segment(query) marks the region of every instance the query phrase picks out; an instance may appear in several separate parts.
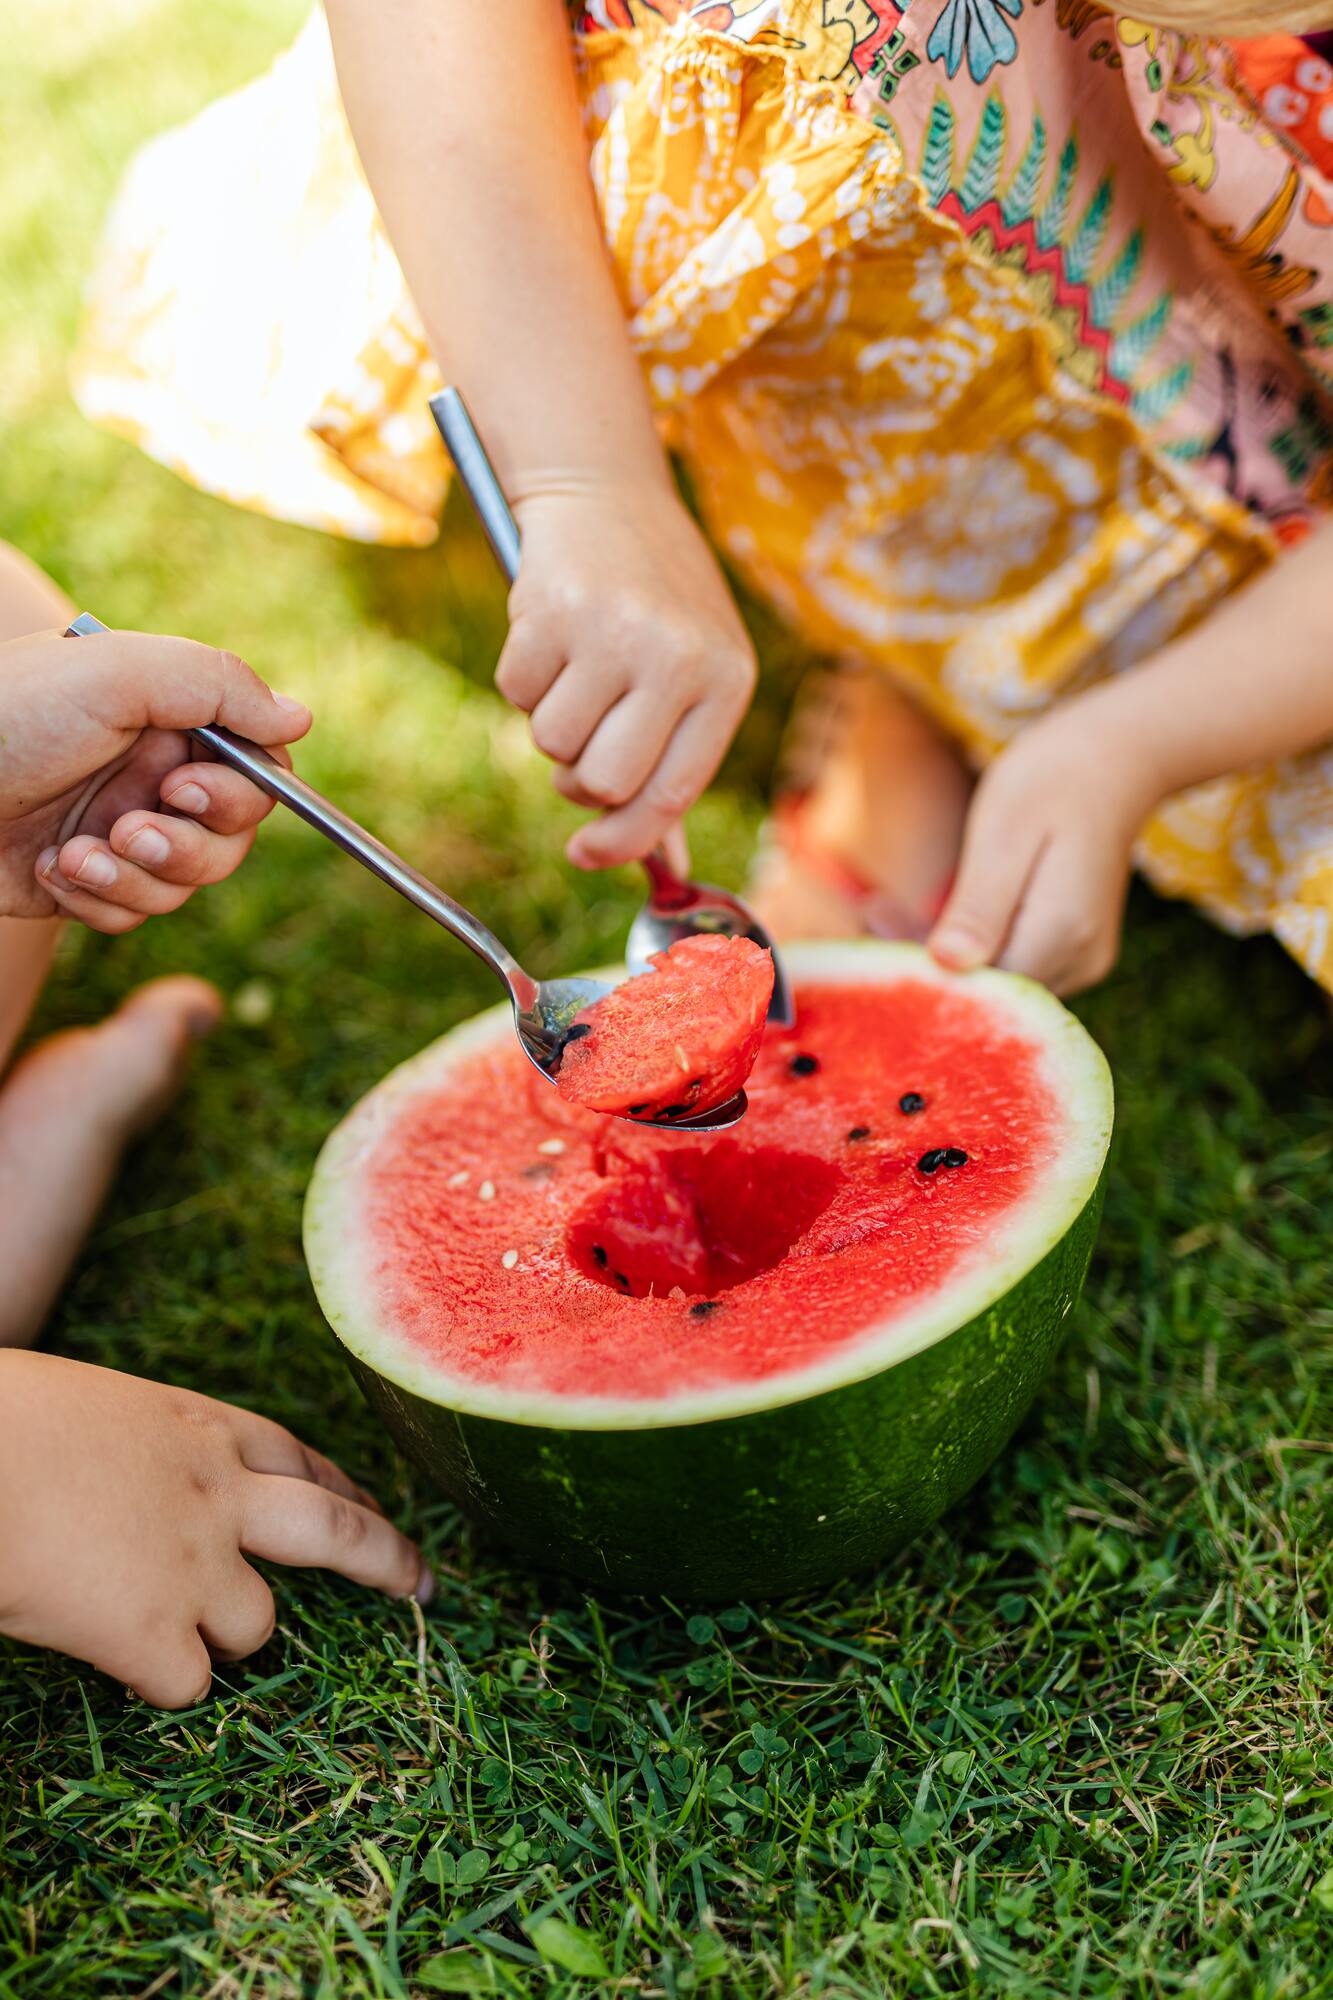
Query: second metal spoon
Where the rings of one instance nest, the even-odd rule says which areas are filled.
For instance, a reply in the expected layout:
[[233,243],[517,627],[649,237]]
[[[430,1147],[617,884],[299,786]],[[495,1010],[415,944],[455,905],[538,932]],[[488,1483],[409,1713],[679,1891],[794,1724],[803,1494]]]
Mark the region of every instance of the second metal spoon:
[[[653,955],[696,933],[748,937],[772,955],[774,983],[767,1019],[782,1028],[794,1025],[795,1011],[790,988],[777,950],[768,931],[740,899],[714,885],[682,880],[672,869],[661,847],[644,859],[652,893],[630,927],[625,959],[632,972],[645,972]],[[429,408],[501,570],[511,585],[516,578],[520,555],[519,529],[461,394],[450,386],[431,398]]]

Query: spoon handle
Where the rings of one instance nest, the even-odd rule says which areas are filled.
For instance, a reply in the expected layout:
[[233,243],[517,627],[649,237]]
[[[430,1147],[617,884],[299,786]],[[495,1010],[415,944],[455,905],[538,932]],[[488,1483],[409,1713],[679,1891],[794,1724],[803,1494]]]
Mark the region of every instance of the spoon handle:
[[[495,471],[460,391],[448,386],[430,399],[430,409],[461,483],[476,512],[491,549],[511,586],[516,578],[520,554],[520,539],[517,525]],[[693,891],[672,868],[661,845],[642,859],[660,903],[666,908],[689,901]]]
[[[267,750],[219,726],[200,726],[189,731],[192,739],[292,811],[465,944],[497,974],[525,1006],[532,1004],[535,985],[497,938],[478,919],[302,779],[279,763]],[[87,636],[109,630],[91,614],[83,613],[72,622],[65,636]]]
[[513,585],[519,567],[520,539],[517,525],[495,471],[459,390],[448,386],[430,399],[431,413],[506,581]]

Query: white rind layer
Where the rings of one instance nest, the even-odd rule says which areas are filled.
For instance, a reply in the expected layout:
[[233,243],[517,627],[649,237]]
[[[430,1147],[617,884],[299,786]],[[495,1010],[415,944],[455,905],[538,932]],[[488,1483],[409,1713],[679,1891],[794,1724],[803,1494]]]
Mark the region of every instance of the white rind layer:
[[1032,1194],[1015,1208],[968,1265],[918,1305],[866,1330],[822,1362],[741,1384],[648,1399],[508,1391],[452,1374],[382,1324],[371,1281],[371,1256],[362,1236],[358,1173],[379,1141],[417,1095],[434,1092],[451,1068],[514,1030],[508,1003],[469,1020],[399,1067],[357,1104],[330,1136],[318,1158],[305,1203],[304,1240],[310,1274],[323,1311],[345,1347],[374,1371],[410,1393],[448,1409],[524,1425],[567,1430],[653,1429],[741,1416],[804,1400],[873,1376],[938,1342],[994,1305],[1062,1239],[1095,1192],[1108,1149],[1113,1119],[1113,1085],[1104,1055],[1082,1026],[1043,986],[989,968],[960,977],[941,970],[921,947],[872,940],[785,946],[783,962],[793,982],[846,983],[928,981],[980,994],[1042,1053],[1046,1079],[1067,1115],[1063,1139]]

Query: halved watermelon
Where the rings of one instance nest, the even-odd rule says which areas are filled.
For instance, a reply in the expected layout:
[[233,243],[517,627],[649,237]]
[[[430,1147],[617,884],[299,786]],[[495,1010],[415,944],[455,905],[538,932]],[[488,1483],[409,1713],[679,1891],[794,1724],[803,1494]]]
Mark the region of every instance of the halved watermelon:
[[771,954],[748,938],[701,934],[679,940],[650,960],[651,970],[625,981],[576,1018],[557,1073],[556,1086],[562,1098],[591,1110],[642,1119],[679,1114],[702,1114],[722,1104],[742,1087],[758,1055],[775,979]]
[[792,948],[798,1027],[766,1034],[741,1124],[714,1139],[644,1130],[567,1105],[525,1063],[504,1008],[465,1024],[387,1078],[342,1123],[323,1148],[306,1205],[306,1248],[315,1289],[373,1404],[405,1449],[474,1516],[530,1558],[597,1582],[697,1599],[768,1593],[824,1581],[897,1548],[965,1491],[992,1460],[1029,1403],[1080,1290],[1096,1230],[1113,1103],[1106,1061],[1078,1022],[1044,988],[994,971],[949,976],[916,947],[869,942]]

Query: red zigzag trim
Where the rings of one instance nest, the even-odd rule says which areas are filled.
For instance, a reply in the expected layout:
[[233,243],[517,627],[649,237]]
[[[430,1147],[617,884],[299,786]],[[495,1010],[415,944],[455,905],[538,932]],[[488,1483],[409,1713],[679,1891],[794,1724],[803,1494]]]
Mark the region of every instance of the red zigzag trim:
[[1006,223],[996,199],[990,197],[975,210],[964,210],[957,192],[952,190],[937,204],[939,211],[955,221],[967,236],[975,235],[983,226],[989,226],[999,251],[1018,244],[1024,248],[1026,269],[1052,276],[1055,300],[1063,307],[1072,308],[1077,313],[1080,346],[1093,351],[1100,358],[1100,391],[1126,405],[1130,400],[1130,388],[1111,373],[1109,358],[1114,334],[1091,321],[1090,285],[1071,281],[1064,272],[1061,245],[1044,248],[1037,243],[1035,218],[1026,218],[1018,224]]

